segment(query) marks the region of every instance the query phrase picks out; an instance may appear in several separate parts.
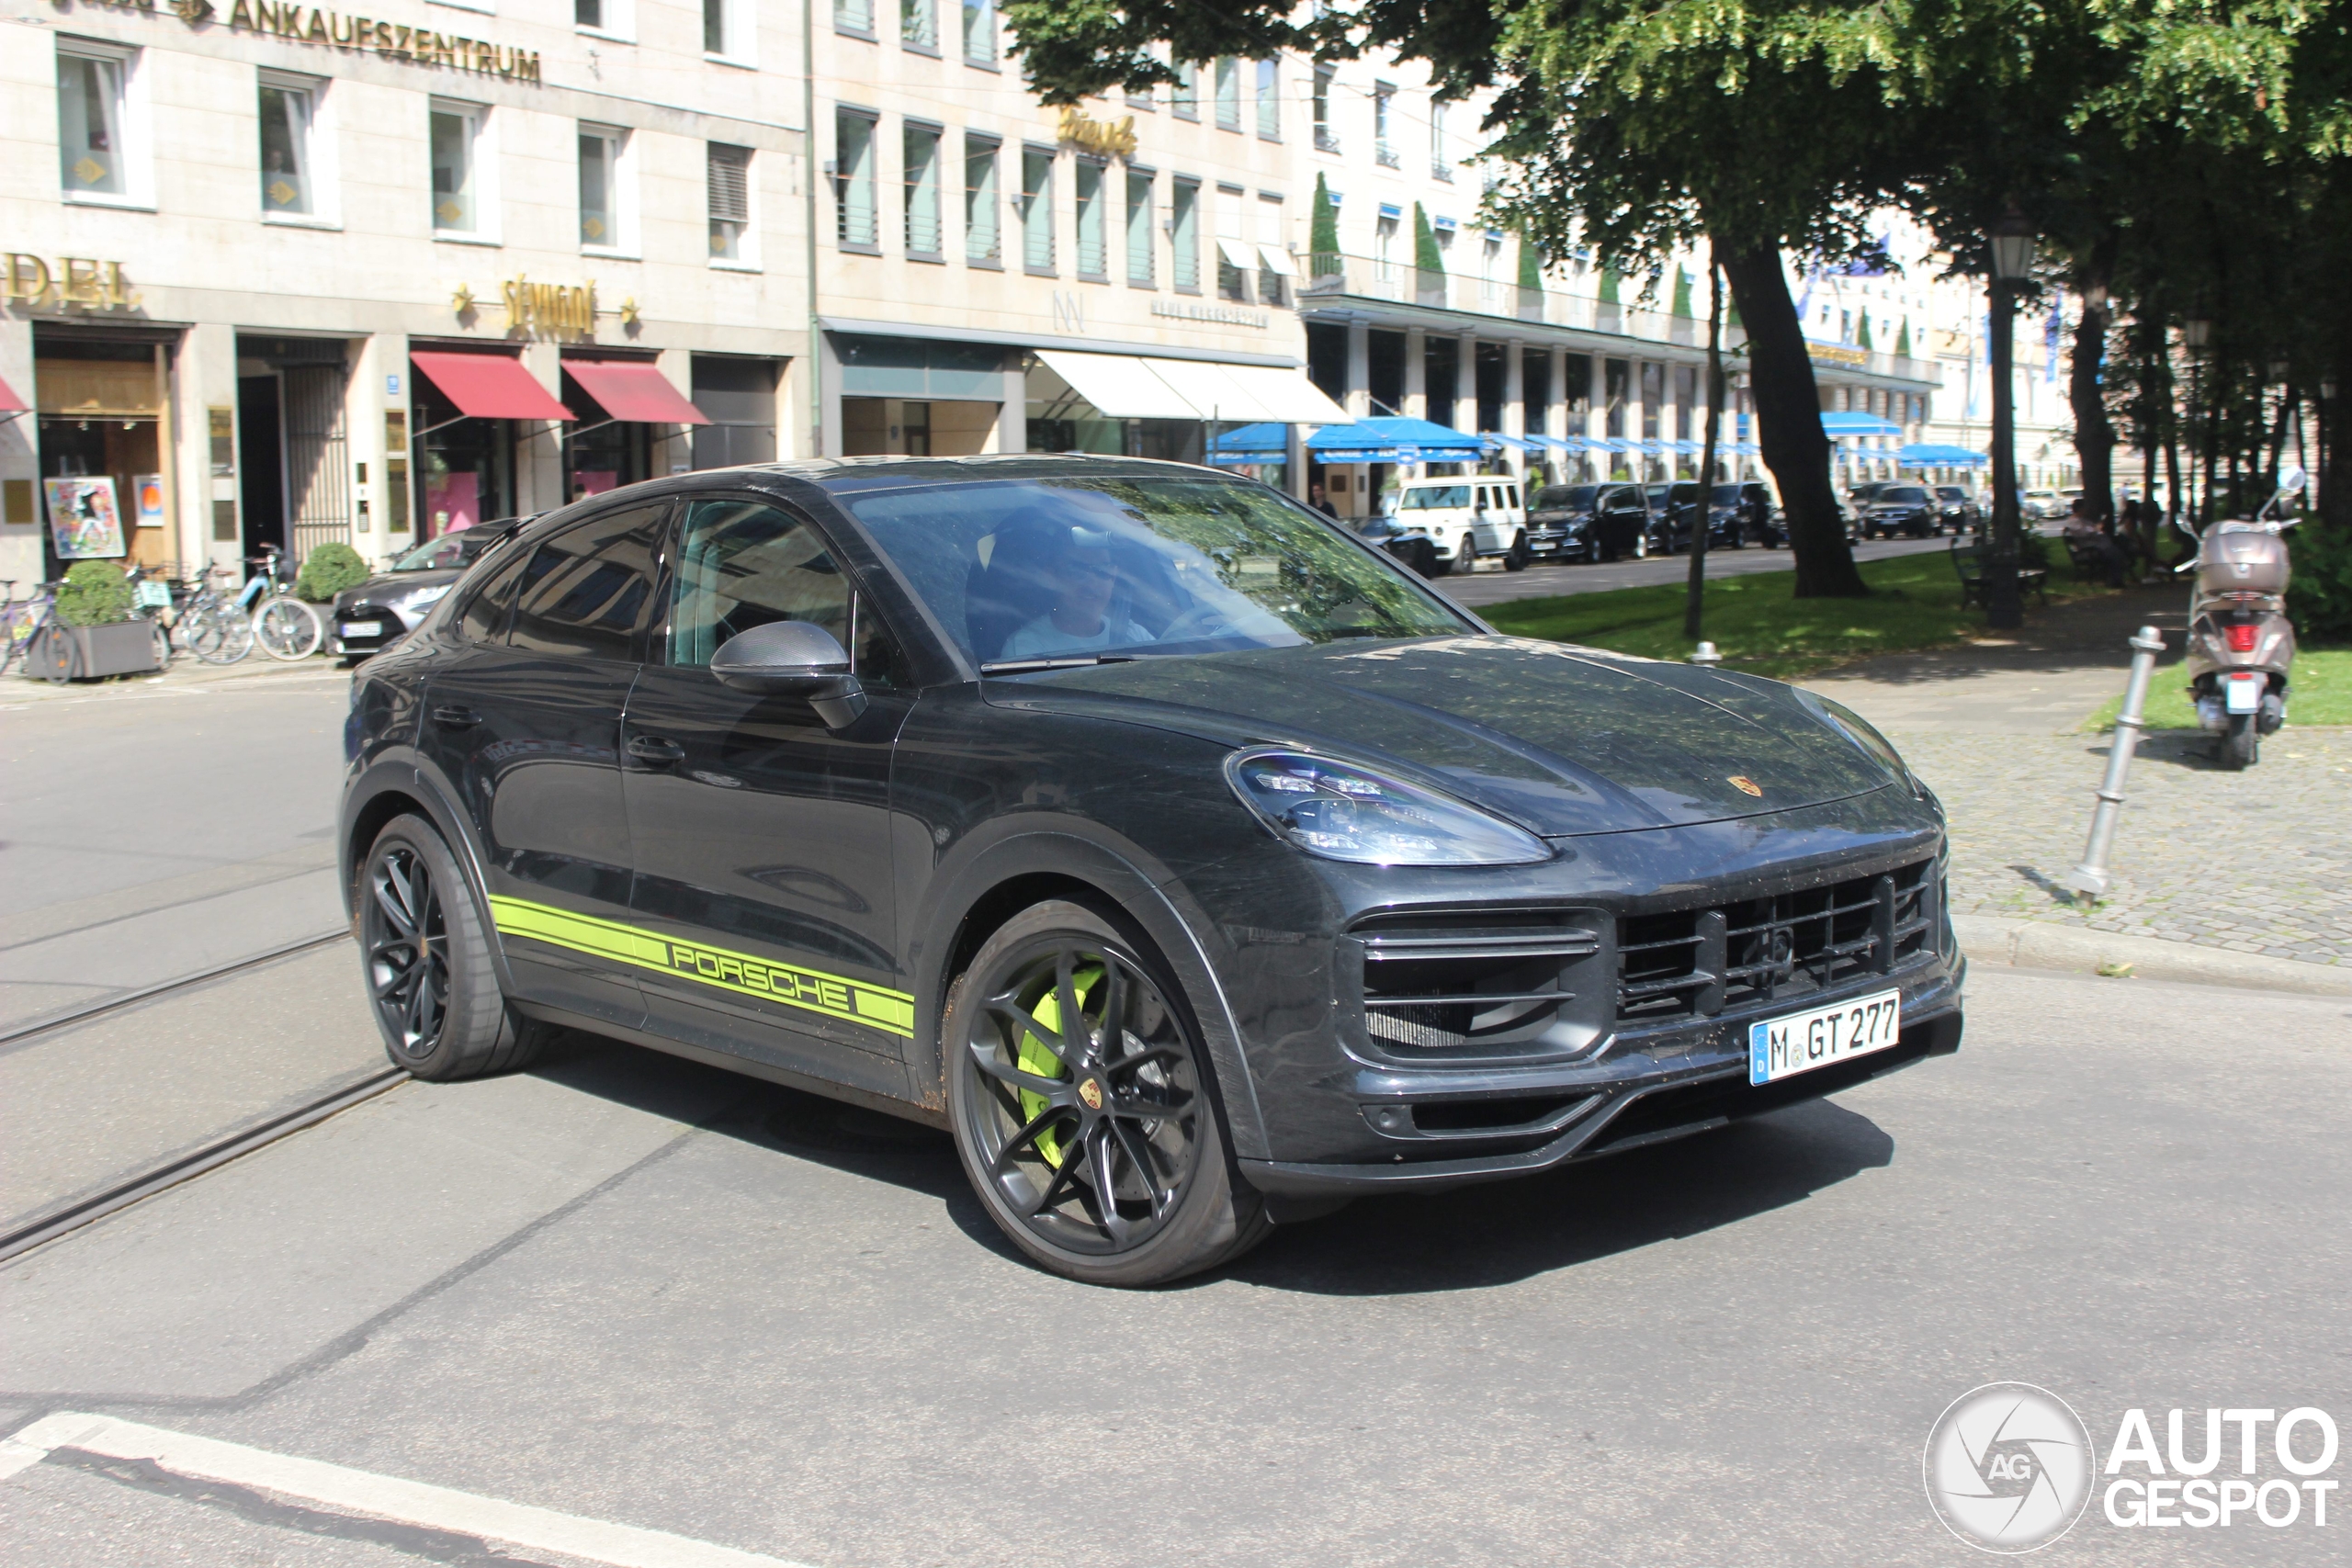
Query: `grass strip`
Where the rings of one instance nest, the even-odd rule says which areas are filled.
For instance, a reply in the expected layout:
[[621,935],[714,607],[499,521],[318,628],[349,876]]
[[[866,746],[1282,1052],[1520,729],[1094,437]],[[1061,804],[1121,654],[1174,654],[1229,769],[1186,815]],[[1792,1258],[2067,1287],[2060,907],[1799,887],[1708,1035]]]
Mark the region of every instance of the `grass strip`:
[[[1861,563],[1860,570],[1872,594],[1867,599],[1795,599],[1792,570],[1711,579],[1704,591],[1704,634],[1723,652],[1725,665],[1770,677],[1788,679],[1854,660],[1958,643],[1984,630],[1982,611],[1962,609],[1959,577],[1946,551],[1936,551]],[[1681,660],[1693,650],[1682,633],[1687,587],[1678,583],[1509,602],[1480,611],[1490,625],[1513,635],[1564,641],[1654,658]],[[2052,604],[2116,592],[2098,582],[2076,581],[2062,551],[2053,547],[2048,593]]]
[[[2290,726],[2352,725],[2352,648],[2301,649],[2290,671]],[[2194,709],[2188,698],[2184,666],[2174,664],[2157,669],[2151,689],[2143,721],[2148,729],[2192,729],[2198,728]],[[2120,693],[2085,722],[2086,732],[2110,732],[2122,705]]]

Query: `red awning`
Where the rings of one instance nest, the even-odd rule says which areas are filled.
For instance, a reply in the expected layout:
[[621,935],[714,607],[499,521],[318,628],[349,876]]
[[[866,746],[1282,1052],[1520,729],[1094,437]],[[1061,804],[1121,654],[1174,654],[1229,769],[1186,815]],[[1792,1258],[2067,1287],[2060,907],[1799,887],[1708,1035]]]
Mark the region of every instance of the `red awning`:
[[682,394],[652,364],[635,362],[587,361],[565,360],[564,367],[615,421],[698,425],[713,422]]
[[27,412],[29,406],[22,400],[4,379],[0,379],[0,412]]
[[478,418],[572,421],[576,416],[549,394],[515,358],[503,355],[415,351],[410,355],[415,367],[430,378],[464,416]]

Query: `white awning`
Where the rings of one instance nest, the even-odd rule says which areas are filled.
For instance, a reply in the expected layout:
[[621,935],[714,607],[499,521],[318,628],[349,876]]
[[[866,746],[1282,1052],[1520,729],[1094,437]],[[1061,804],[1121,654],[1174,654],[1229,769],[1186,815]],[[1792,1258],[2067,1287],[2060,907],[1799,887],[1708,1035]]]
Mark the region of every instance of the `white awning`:
[[1295,272],[1289,254],[1278,246],[1261,245],[1259,249],[1259,254],[1266,269],[1285,276],[1295,276]]
[[1313,385],[1302,370],[1179,359],[1039,349],[1037,357],[1106,417],[1214,420],[1228,424],[1264,422],[1314,425],[1352,423],[1345,411]]
[[1038,349],[1038,358],[1103,414],[1112,418],[1169,419],[1190,420],[1201,417],[1187,399],[1152,370],[1151,363],[1134,355],[1082,353],[1062,350]]
[[1254,271],[1259,264],[1252,249],[1242,241],[1219,237],[1216,242],[1219,253],[1226,264],[1244,272]]

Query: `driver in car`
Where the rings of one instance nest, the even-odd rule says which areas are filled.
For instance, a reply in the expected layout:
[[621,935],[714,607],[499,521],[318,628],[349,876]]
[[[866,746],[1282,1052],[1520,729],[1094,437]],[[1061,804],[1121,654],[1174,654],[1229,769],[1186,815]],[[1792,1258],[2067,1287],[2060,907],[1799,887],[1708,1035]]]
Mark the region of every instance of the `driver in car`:
[[1006,661],[1091,653],[1153,642],[1153,635],[1113,604],[1121,580],[1110,533],[1074,525],[1069,528],[1069,547],[1047,558],[1042,568],[1043,583],[1053,594],[1050,609],[1014,630],[1006,640],[998,658]]

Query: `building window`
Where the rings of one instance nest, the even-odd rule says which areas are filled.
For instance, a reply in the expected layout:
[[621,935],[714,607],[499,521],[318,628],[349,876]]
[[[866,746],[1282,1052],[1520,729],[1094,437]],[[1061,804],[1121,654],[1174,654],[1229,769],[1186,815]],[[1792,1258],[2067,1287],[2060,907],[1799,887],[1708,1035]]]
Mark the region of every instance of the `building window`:
[[1001,260],[998,173],[999,142],[967,135],[964,141],[966,261],[996,266]]
[[729,53],[729,31],[728,11],[729,0],[702,0],[704,49],[707,53],[723,55]]
[[617,250],[625,245],[621,211],[621,162],[627,134],[622,130],[582,125],[578,136],[580,234],[582,246],[600,250]]
[[992,66],[996,60],[994,0],[962,0],[962,39],[964,59],[969,63]]
[[1374,275],[1376,283],[1394,284],[1396,276],[1395,251],[1401,221],[1400,215],[1383,210],[1376,220],[1374,237]]
[[1150,288],[1155,282],[1153,222],[1154,219],[1153,172],[1130,166],[1125,173],[1125,210],[1126,282],[1132,287]]
[[941,172],[939,163],[941,130],[910,124],[902,131],[905,214],[905,247],[910,255],[937,260],[942,251]]
[[937,0],[901,0],[901,41],[903,45],[929,53],[936,53],[938,47],[938,28]]
[[872,251],[878,245],[875,152],[876,118],[866,114],[844,110],[836,112],[834,184],[837,210],[837,243],[840,246]]
[[1056,271],[1052,181],[1054,152],[1050,150],[1025,145],[1023,152],[1023,168],[1020,212],[1022,220],[1024,266],[1028,271],[1049,275]]
[[1220,57],[1214,63],[1214,81],[1216,102],[1216,124],[1221,129],[1238,131],[1241,126],[1239,98],[1239,62],[1235,57]]
[[435,230],[447,233],[473,234],[480,226],[480,151],[485,111],[477,106],[435,106],[430,112],[430,146],[433,220]]
[[1281,112],[1279,66],[1275,60],[1263,60],[1256,62],[1256,93],[1257,135],[1263,140],[1279,141],[1281,134]]
[[707,194],[710,254],[717,260],[747,261],[750,220],[749,172],[752,150],[744,147],[714,142],[707,146]]
[[867,38],[874,37],[874,0],[833,0],[833,20],[836,30]]
[[1396,88],[1390,84],[1375,84],[1373,98],[1374,151],[1377,162],[1384,167],[1397,167],[1399,160],[1391,137]]
[[126,137],[128,60],[122,55],[73,52],[61,49],[57,56],[62,182],[65,193],[121,197],[131,193]]
[[1243,230],[1246,193],[1238,186],[1219,186],[1216,195],[1217,297],[1244,304],[1249,301],[1249,275],[1256,269],[1248,249]]
[[1446,125],[1448,105],[1434,100],[1430,107],[1430,171],[1433,178],[1452,182],[1453,171],[1449,151]]
[[602,28],[604,25],[604,0],[574,0],[575,24],[581,27]]
[[1196,62],[1180,61],[1173,65],[1177,79],[1171,90],[1170,109],[1175,118],[1196,120],[1198,117],[1199,80],[1199,66]]
[[1074,184],[1078,237],[1077,271],[1081,279],[1107,281],[1106,186],[1108,170],[1105,165],[1090,158],[1077,161]]
[[1200,289],[1198,214],[1200,186],[1197,181],[1177,179],[1172,182],[1170,229],[1171,243],[1171,282],[1177,289],[1194,293]]
[[1329,66],[1317,66],[1314,75],[1311,99],[1314,144],[1318,151],[1337,153],[1341,146],[1332,129],[1330,110],[1330,96],[1335,78],[1335,71]]
[[262,202],[264,213],[306,216],[318,212],[313,149],[317,100],[316,86],[265,77],[258,86]]
[[1279,308],[1289,303],[1288,281],[1293,270],[1287,247],[1283,198],[1279,196],[1261,193],[1257,203],[1256,247],[1259,258],[1259,288],[1261,302]]

